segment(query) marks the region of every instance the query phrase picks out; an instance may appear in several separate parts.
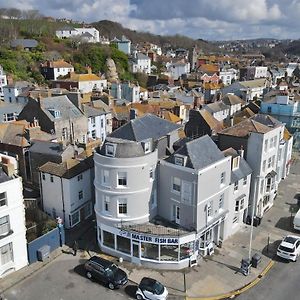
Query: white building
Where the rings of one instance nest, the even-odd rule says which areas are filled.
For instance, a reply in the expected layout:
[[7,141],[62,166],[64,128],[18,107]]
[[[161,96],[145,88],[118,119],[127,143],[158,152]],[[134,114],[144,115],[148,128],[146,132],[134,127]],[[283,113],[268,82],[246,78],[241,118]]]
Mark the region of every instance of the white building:
[[137,83],[137,85],[130,82],[125,82],[121,83],[112,83],[111,86],[111,96],[117,99],[124,99],[128,101],[133,103],[141,101],[140,100],[140,87]]
[[84,105],[83,107],[83,111],[85,115],[88,119],[88,138],[93,139],[100,139],[103,143],[106,138],[106,136],[110,134],[112,131],[112,116],[110,112],[107,112],[102,109],[89,106],[90,105]]
[[294,71],[297,67],[299,64],[297,63],[289,63],[286,68],[286,72],[288,77],[291,77]]
[[60,76],[64,76],[71,72],[74,72],[74,68],[71,64],[66,62],[63,60],[58,60],[56,61],[48,61],[43,64],[41,64],[40,69],[40,70],[45,79],[50,80],[55,80]]
[[25,225],[25,211],[24,207],[22,179],[14,174],[15,167],[9,161],[9,159],[2,160],[3,166],[0,171],[0,229],[0,278],[1,278],[14,271],[16,271],[24,267],[28,264],[27,253],[26,228]]
[[54,218],[60,217],[63,221],[65,228],[71,228],[88,218],[92,214],[93,204],[93,188],[92,190],[94,174],[93,163],[93,158],[91,157],[84,160],[74,159],[65,163],[57,164],[52,162],[48,162],[39,168],[40,174],[40,181],[43,209],[45,212]]
[[[19,101],[18,96],[27,90],[29,90],[33,87],[32,83],[31,83],[24,81],[18,81],[14,83],[7,85],[3,87],[4,99],[5,102],[10,103],[19,103]],[[26,103],[21,103],[24,104]]]
[[173,79],[177,80],[178,79],[183,75],[191,73],[190,72],[190,63],[188,62],[181,61],[174,63],[169,63],[169,61],[166,65],[167,71]]
[[203,106],[203,110],[204,109],[210,113],[213,117],[219,121],[222,121],[226,119],[230,116],[230,106],[225,104],[221,101],[217,101]]
[[2,66],[0,64],[0,100],[4,98],[4,94],[3,87],[7,85],[7,78]]
[[238,71],[235,69],[231,68],[229,69],[222,69],[219,73],[219,77],[225,85],[229,85],[233,83],[233,81],[236,81],[238,77],[237,75]]
[[[272,117],[267,115],[256,115],[244,121],[243,121],[232,127],[226,129],[219,133],[219,147],[224,150],[231,146],[238,150],[242,148],[245,150],[245,159],[253,171],[251,180],[250,205],[254,205],[254,213],[256,217],[261,218],[267,210],[271,208],[277,193],[278,184],[281,180],[282,176],[278,176],[280,169],[279,161],[284,160],[290,163],[291,155],[290,143],[286,143],[288,151],[281,151],[281,156],[279,160],[279,152],[284,135],[284,125]],[[253,209],[250,209],[247,215],[251,215]],[[285,171],[289,173],[289,165]]]
[[151,60],[149,57],[142,53],[136,53],[135,51],[134,56],[130,63],[131,65],[131,71],[134,73],[143,73],[150,74],[151,72]]
[[59,38],[70,38],[74,37],[81,38],[86,42],[93,43],[99,43],[100,41],[99,31],[95,28],[80,28],[66,27],[56,31],[56,36]]

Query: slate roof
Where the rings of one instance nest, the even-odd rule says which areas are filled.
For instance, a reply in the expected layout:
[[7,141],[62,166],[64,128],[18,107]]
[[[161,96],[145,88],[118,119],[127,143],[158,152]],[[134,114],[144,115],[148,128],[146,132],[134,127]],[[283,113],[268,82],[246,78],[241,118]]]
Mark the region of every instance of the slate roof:
[[[77,118],[83,116],[83,115],[79,109],[70,101],[66,95],[62,95],[62,96],[51,97],[45,98],[40,99],[41,107],[41,108],[51,121],[55,121],[61,119],[68,119]],[[60,117],[55,118],[49,110],[52,110],[56,110],[60,112]]]
[[140,141],[152,138],[155,140],[157,140],[163,137],[172,132],[181,128],[181,126],[170,122],[151,114],[147,114],[142,117],[132,120],[128,123],[122,126],[113,132],[112,132],[111,136],[116,138],[120,138],[135,141]]
[[25,81],[17,81],[11,84],[6,85],[5,87],[10,88],[14,88],[21,89],[29,87],[33,87],[33,84],[29,82]]
[[0,123],[3,123],[4,121],[4,114],[13,113],[14,113],[16,117],[17,117],[22,110],[24,106],[24,105],[12,103],[8,103],[1,101],[0,102]]
[[29,149],[30,152],[38,153],[56,156],[60,156],[64,151],[62,147],[59,143],[53,142],[43,141],[34,140],[32,141],[32,145]]
[[254,120],[269,127],[275,128],[282,125],[282,123],[273,117],[269,115],[261,114],[257,114],[252,117],[253,121]]
[[213,113],[220,112],[220,111],[229,110],[229,106],[228,106],[222,102],[220,101],[212,103],[211,103],[204,106],[203,108]]
[[83,111],[85,116],[88,117],[94,117],[99,116],[105,114],[105,113],[104,109],[98,108],[93,107],[88,105],[83,105]]
[[266,79],[265,78],[261,79],[258,79],[246,81],[240,81],[239,84],[243,86],[241,87],[248,88],[265,87],[266,83]]
[[273,129],[252,119],[247,119],[231,127],[230,127],[220,132],[220,134],[240,137],[244,137],[248,136],[250,132],[253,132],[265,134]]
[[202,109],[198,112],[200,113],[202,117],[209,126],[209,127],[217,132],[218,132],[224,129],[223,123],[219,121],[210,114],[207,110]]
[[150,60],[150,58],[146,55],[142,53],[137,53],[137,55],[136,59],[141,60]]
[[[231,175],[231,183],[233,183],[247,176],[252,173],[252,169],[251,168],[243,157],[240,157],[240,159],[239,168],[232,170]],[[235,157],[239,156],[238,152],[234,149],[233,148],[229,148],[225,150],[224,149],[223,153],[226,157],[229,156]]]
[[3,170],[1,166],[0,171],[0,183],[6,182],[14,178],[14,176],[8,176]]
[[202,169],[223,159],[224,155],[208,135],[206,135],[196,139],[188,142],[168,158],[165,160],[169,162],[174,163],[176,153],[187,157],[186,167],[198,170]]
[[68,179],[70,179],[80,174],[89,169],[93,168],[94,165],[94,161],[92,155],[84,160],[74,162],[76,163],[75,165],[68,169],[67,165],[68,164],[64,163],[59,164],[51,162],[48,162],[39,168],[40,171],[46,173],[56,176]]
[[38,46],[38,42],[36,40],[32,39],[14,39],[16,40],[12,40],[10,44],[12,45],[10,46],[14,48],[20,46],[26,48],[34,48]]

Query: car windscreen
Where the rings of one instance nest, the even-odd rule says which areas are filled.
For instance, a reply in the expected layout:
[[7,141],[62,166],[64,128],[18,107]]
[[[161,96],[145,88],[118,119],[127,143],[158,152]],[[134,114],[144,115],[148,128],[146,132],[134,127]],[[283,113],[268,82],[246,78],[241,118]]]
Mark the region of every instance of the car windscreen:
[[155,294],[160,295],[162,294],[164,290],[164,286],[160,283],[156,281],[153,286],[153,287]]
[[297,239],[291,236],[288,236],[283,240],[288,243],[293,244],[297,241]]
[[118,267],[114,264],[113,263],[110,267],[105,270],[105,274],[110,277],[113,277],[116,272],[118,271]]
[[280,244],[279,249],[285,252],[292,253],[293,253],[295,249],[293,248],[291,248],[285,247],[281,245]]

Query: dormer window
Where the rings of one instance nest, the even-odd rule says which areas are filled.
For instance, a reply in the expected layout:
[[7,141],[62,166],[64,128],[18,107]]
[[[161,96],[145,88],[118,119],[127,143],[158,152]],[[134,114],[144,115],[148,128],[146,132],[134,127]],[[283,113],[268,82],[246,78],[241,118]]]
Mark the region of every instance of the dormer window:
[[150,151],[151,153],[151,147],[150,149],[151,144],[150,146],[150,141],[147,141],[142,143],[143,145],[143,146],[145,154],[149,153]]
[[115,155],[115,145],[113,144],[108,144],[108,142],[105,146],[106,155],[112,157],[116,156]]
[[56,118],[60,118],[61,114],[59,110],[53,109],[48,109],[48,110],[53,117]]
[[239,167],[240,159],[239,155],[238,157],[234,157],[232,161],[232,170],[238,169]]
[[184,166],[185,164],[186,157],[184,156],[179,155],[175,155],[174,160],[175,165]]

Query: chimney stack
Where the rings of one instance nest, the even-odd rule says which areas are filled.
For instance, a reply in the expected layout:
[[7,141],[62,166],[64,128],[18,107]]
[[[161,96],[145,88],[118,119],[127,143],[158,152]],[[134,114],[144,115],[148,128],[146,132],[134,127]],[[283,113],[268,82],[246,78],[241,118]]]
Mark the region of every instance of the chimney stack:
[[239,155],[243,158],[244,156],[244,150],[242,145],[240,150],[238,150]]

